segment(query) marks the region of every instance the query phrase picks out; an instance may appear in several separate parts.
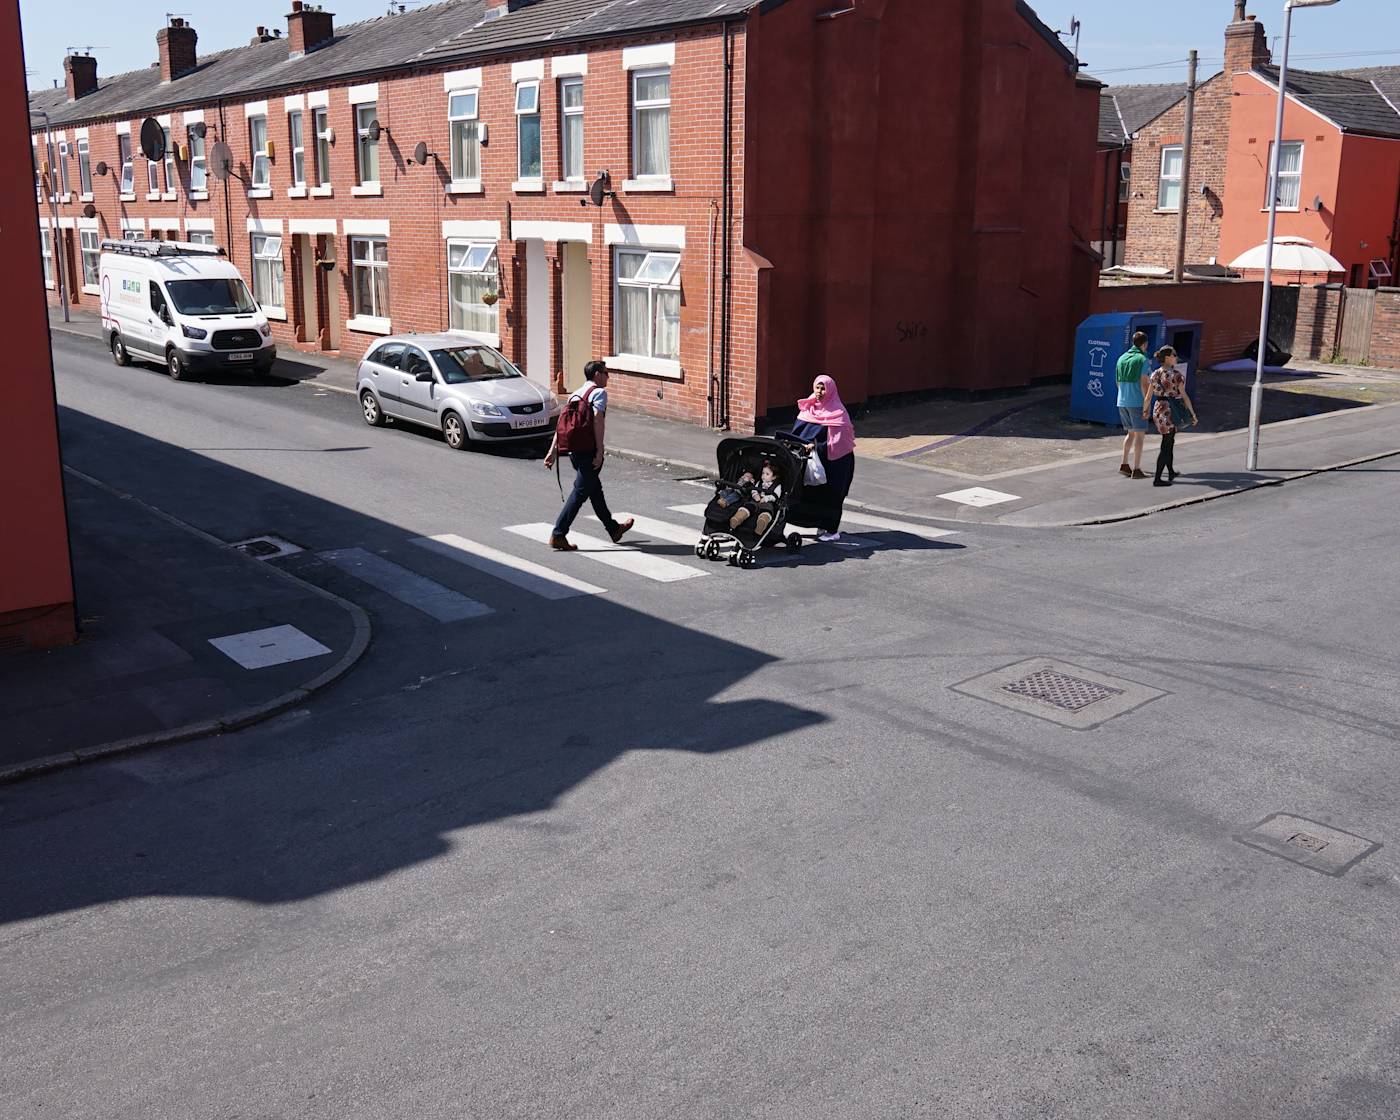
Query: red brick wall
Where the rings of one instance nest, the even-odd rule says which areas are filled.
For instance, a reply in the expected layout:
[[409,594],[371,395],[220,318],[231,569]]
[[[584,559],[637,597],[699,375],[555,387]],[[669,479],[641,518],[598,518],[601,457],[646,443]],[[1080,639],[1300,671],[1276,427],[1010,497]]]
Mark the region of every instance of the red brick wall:
[[1202,366],[1239,358],[1246,347],[1258,337],[1262,284],[1255,282],[1208,284],[1188,282],[1183,284],[1112,285],[1097,288],[1093,304],[1093,313],[1117,311],[1159,311],[1168,319],[1198,320],[1202,322]]
[[1380,288],[1377,293],[1371,340],[1370,362],[1375,365],[1400,369],[1400,287]]
[[1293,343],[1293,353],[1296,358],[1315,360],[1330,360],[1336,353],[1338,321],[1342,295],[1341,284],[1318,284],[1301,287],[1299,294],[1299,304]]

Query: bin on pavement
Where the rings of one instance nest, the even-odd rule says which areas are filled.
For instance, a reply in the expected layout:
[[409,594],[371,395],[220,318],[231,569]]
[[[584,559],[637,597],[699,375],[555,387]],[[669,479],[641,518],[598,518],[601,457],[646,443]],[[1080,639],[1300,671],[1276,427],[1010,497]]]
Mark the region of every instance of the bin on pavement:
[[1113,312],[1091,316],[1080,323],[1076,335],[1069,415],[1074,419],[1121,427],[1118,411],[1115,371],[1118,358],[1130,348],[1132,335],[1140,330],[1148,335],[1149,343],[1147,352],[1149,357],[1162,343],[1166,321],[1160,312]]
[[1187,394],[1195,401],[1197,374],[1202,346],[1203,322],[1181,319],[1168,319],[1164,325],[1164,345],[1171,345],[1178,354],[1178,368],[1185,374]]

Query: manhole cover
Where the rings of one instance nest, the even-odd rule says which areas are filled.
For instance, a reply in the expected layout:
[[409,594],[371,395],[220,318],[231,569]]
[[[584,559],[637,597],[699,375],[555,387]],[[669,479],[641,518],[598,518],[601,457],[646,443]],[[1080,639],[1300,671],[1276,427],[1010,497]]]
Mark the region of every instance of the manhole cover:
[[1162,690],[1049,658],[1036,658],[993,671],[952,686],[956,690],[1023,713],[1050,720],[1075,729],[1090,729],[1164,695]]
[[1122,690],[1060,672],[1053,669],[1041,669],[1022,678],[1003,685],[1003,691],[1047,704],[1066,711],[1075,712],[1113,696],[1122,694]]
[[300,546],[276,535],[265,534],[259,536],[231,543],[231,547],[250,557],[261,560],[277,559],[304,551]]
[[1284,813],[1274,813],[1237,838],[1243,844],[1315,871],[1335,877],[1343,875],[1353,866],[1379,849],[1381,845],[1366,838],[1319,822]]

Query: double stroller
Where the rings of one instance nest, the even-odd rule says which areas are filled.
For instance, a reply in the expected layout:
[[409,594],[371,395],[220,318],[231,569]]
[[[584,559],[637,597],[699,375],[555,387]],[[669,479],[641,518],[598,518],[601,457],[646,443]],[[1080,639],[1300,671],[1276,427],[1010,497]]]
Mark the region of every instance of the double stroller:
[[[781,435],[777,438],[755,436],[723,439],[717,447],[718,478],[714,497],[706,507],[704,528],[694,551],[699,558],[710,560],[726,558],[731,565],[746,568],[756,566],[759,550],[782,543],[794,551],[802,546],[802,537],[795,532],[785,535],[789,512],[798,501],[804,480],[808,453],[801,441]],[[765,463],[771,468],[779,491],[772,501],[750,507],[749,516],[735,517],[745,503],[734,495],[746,493],[744,475],[759,481]]]

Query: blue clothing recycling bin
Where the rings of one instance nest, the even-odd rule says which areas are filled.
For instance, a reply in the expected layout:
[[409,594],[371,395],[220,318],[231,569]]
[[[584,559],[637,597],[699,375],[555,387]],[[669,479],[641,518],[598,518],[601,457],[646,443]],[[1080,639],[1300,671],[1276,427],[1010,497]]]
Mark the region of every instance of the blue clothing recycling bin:
[[1130,348],[1132,335],[1140,330],[1148,335],[1148,357],[1161,345],[1165,327],[1165,318],[1160,312],[1115,312],[1089,316],[1077,328],[1071,390],[1070,415],[1074,419],[1121,427],[1117,404],[1116,365],[1118,358]]
[[1197,374],[1202,348],[1203,325],[1201,321],[1178,319],[1165,320],[1163,344],[1172,346],[1177,351],[1178,367],[1185,372],[1187,394],[1194,401],[1196,392]]

